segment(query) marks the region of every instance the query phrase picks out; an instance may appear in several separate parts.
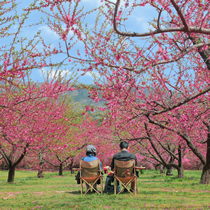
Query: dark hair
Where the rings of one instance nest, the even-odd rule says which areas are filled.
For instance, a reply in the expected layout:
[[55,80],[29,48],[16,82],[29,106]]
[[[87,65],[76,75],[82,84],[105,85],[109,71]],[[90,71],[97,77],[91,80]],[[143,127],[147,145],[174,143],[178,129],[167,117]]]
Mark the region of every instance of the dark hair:
[[126,141],[122,141],[120,144],[120,148],[123,149],[127,149],[128,147],[128,143]]
[[96,153],[94,152],[88,152],[90,151],[86,152],[86,156],[90,155],[90,154],[94,156],[96,156]]

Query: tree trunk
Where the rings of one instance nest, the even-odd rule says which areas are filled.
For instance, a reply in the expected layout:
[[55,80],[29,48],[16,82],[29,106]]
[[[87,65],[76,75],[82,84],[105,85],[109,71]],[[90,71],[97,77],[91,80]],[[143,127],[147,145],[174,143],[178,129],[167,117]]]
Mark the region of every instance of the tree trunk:
[[210,167],[206,165],[203,167],[202,176],[201,174],[200,184],[209,184],[210,180]]
[[25,146],[23,151],[20,156],[17,160],[18,161],[14,161],[13,163],[12,159],[13,161],[13,157],[8,156],[2,149],[0,146],[0,152],[2,155],[8,167],[9,172],[8,177],[8,182],[12,182],[14,181],[15,171],[15,167],[21,162],[25,155],[28,147],[29,147],[29,143],[27,143],[26,146]]
[[4,161],[2,161],[2,170],[8,170],[8,166],[6,165]]
[[173,175],[172,171],[172,167],[170,166],[171,167],[167,167],[166,177],[167,176],[172,176]]
[[179,156],[178,163],[178,167],[180,168],[177,169],[178,173],[178,178],[184,178],[184,171],[182,163],[182,158],[181,145],[179,145],[178,148],[178,158]]
[[69,165],[69,169],[71,172],[71,174],[74,174],[73,167],[73,160]]
[[9,182],[13,182],[14,181],[15,171],[15,167],[14,166],[10,166],[9,168],[8,181]]
[[178,178],[184,178],[184,171],[183,167],[180,167],[177,169],[178,173]]
[[153,166],[154,166],[156,171],[158,171],[160,164],[153,164]]
[[204,165],[200,181],[201,184],[209,184],[210,182],[210,126],[208,127],[207,142],[207,147],[206,160],[206,164]]
[[44,164],[44,160],[42,154],[42,153],[40,150],[39,157],[39,167],[37,177],[40,178],[44,178],[43,168]]
[[163,166],[164,165],[160,164],[160,174],[163,174],[164,170],[163,171]]
[[64,164],[60,163],[59,170],[59,176],[62,176],[63,174],[63,165]]
[[44,175],[43,170],[44,169],[40,168],[39,167],[37,177],[40,178],[44,178]]
[[170,165],[166,166],[167,170],[166,172],[166,176],[172,176],[173,175],[172,170],[172,166],[170,166],[171,163],[172,165],[174,161],[174,157],[171,156],[169,163],[169,164]]
[[74,174],[74,171],[72,167],[71,170],[71,174]]

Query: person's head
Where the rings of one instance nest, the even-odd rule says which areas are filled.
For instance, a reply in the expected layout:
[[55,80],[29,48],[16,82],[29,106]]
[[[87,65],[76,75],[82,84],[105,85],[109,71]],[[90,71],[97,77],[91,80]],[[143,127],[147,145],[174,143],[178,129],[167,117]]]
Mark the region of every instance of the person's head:
[[120,146],[121,150],[126,149],[128,149],[128,143],[126,141],[122,141],[120,144]]
[[91,154],[91,155],[96,156],[96,150],[95,146],[91,145],[88,145],[86,149],[86,154],[87,156]]

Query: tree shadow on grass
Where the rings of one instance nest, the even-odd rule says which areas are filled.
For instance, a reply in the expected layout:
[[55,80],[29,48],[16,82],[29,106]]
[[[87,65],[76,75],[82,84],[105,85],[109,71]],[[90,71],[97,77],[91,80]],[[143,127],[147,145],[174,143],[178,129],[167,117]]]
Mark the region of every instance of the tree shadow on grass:
[[64,193],[76,195],[81,195],[81,191],[76,190],[74,191],[68,191]]
[[[75,191],[64,192],[66,193],[74,195],[81,195],[81,191],[80,190],[78,191],[75,190]],[[87,195],[93,194],[92,195],[98,194],[99,193],[88,192]],[[86,194],[85,193],[85,192],[84,190],[82,195]],[[113,194],[112,192],[111,194]],[[104,194],[104,193],[103,192],[103,194]]]

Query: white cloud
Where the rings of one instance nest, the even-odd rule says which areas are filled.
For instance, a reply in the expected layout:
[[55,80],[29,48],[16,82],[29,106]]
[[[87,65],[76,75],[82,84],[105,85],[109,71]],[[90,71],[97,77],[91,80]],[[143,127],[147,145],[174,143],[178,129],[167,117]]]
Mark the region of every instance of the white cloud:
[[81,2],[84,2],[97,5],[98,6],[102,4],[101,1],[102,0],[84,0]]
[[136,17],[136,19],[139,23],[140,22],[144,21],[144,18],[140,17]]
[[100,74],[97,72],[88,72],[84,75],[86,75],[93,78],[95,77],[98,78],[100,77]]
[[147,32],[153,28],[149,25],[148,20],[147,20],[142,17],[136,17],[137,22],[139,23],[142,28],[144,32]]
[[[75,33],[71,30],[70,30],[68,34],[68,37],[70,35],[71,36]],[[66,28],[66,25],[64,24],[63,23],[62,28],[65,32]],[[74,28],[76,28],[75,26]]]
[[[52,30],[46,25],[47,26],[42,26],[38,29],[41,30],[42,34],[45,35],[51,39],[55,39],[54,40],[61,38],[60,37],[57,33]],[[74,33],[74,32],[70,30],[68,34],[68,36],[72,36]],[[64,23],[62,26],[63,31],[64,30],[66,29],[66,25]]]
[[84,74],[83,76],[91,77],[92,79],[95,78],[96,78],[96,79],[101,77],[100,73],[96,72],[86,72],[85,75],[83,71],[76,71],[76,72],[68,70],[57,70],[44,68],[40,68],[42,69],[39,69],[40,76],[41,75],[45,77],[47,77],[47,74],[51,80],[52,79],[55,77],[59,76],[60,73],[60,76],[65,77],[63,76],[67,77],[71,77],[71,76],[73,77],[77,75],[78,76]]
[[41,68],[43,69],[40,69],[40,74],[45,76],[46,78],[47,74],[51,80],[52,79],[58,77],[60,75],[62,77],[66,76],[64,77],[72,76],[73,74],[73,72],[69,70],[56,70],[52,69],[50,70],[45,68]]
[[153,29],[151,25],[150,26],[148,22],[143,22],[142,25],[143,30],[146,32]]
[[58,35],[47,26],[42,26],[38,29],[41,30],[42,34],[46,35],[51,38],[56,39],[60,38],[59,37]]
[[[94,4],[96,6],[100,6],[104,4],[105,0],[103,0],[103,2],[100,1],[102,0],[82,0],[82,2],[89,3],[90,4]],[[111,2],[116,3],[116,0],[108,0]]]

